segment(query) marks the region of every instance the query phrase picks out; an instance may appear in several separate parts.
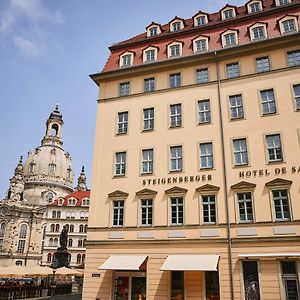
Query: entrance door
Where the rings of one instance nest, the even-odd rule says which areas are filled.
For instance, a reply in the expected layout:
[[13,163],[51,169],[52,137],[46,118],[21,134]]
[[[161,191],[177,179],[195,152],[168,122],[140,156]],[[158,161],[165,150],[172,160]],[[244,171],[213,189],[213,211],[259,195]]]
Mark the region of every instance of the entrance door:
[[131,300],[146,300],[146,278],[144,277],[132,277],[131,294]]
[[285,290],[286,300],[299,300],[299,291],[298,278],[296,261],[283,261],[281,262],[282,274],[283,284],[285,288]]

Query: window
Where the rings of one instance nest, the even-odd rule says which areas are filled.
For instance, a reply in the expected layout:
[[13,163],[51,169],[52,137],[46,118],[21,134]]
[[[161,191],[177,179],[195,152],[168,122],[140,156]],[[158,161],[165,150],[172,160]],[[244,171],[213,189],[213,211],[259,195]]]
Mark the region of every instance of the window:
[[251,192],[248,192],[244,193],[238,193],[237,195],[238,199],[238,203],[239,221],[242,222],[253,222],[253,217],[252,200],[252,196]]
[[273,89],[270,89],[266,90],[260,91],[261,101],[262,109],[262,113],[263,115],[276,113],[276,106],[274,93]]
[[68,241],[68,247],[72,247],[73,245],[73,239],[70,238]]
[[145,199],[141,200],[141,225],[144,226],[152,226],[152,222],[153,200],[151,199]]
[[265,29],[265,27],[263,26],[257,26],[252,29],[252,40],[258,40],[266,38]]
[[290,0],[276,0],[277,7],[278,6],[280,6],[285,5],[290,3]]
[[34,173],[35,163],[30,163],[28,167],[28,172],[30,173]]
[[235,166],[248,165],[248,158],[247,143],[245,138],[241,138],[243,139],[237,139],[233,140],[234,162],[234,164]]
[[113,201],[113,226],[123,226],[124,210],[124,201],[122,200],[115,200],[117,201]]
[[117,152],[115,155],[115,176],[125,176],[126,168],[126,152]]
[[296,109],[299,110],[300,110],[300,84],[295,84],[297,85],[293,85],[294,99],[295,99]]
[[181,46],[180,44],[177,44],[169,46],[169,57],[171,57],[180,56],[181,54]]
[[56,218],[57,214],[56,216],[56,211],[52,211],[52,218]]
[[282,23],[283,33],[287,33],[294,32],[298,29],[296,29],[296,24],[294,19],[289,19],[282,21]]
[[239,63],[237,62],[233,63],[226,64],[226,74],[227,78],[235,78],[240,76],[239,65]]
[[211,117],[210,104],[210,100],[208,99],[209,100],[204,100],[198,101],[198,124],[209,123],[211,122]]
[[201,26],[206,24],[206,17],[204,16],[198,16],[200,17],[196,17],[195,22],[196,20],[195,24],[196,22],[196,26]]
[[52,262],[52,255],[53,254],[49,253],[47,255],[47,261],[48,263]]
[[183,225],[183,213],[184,215],[183,208],[183,197],[171,197],[170,202],[171,200],[171,225]]
[[154,130],[154,108],[145,108],[147,109],[143,109],[143,130],[145,131],[149,131]]
[[205,283],[206,295],[206,299],[220,299],[219,282],[219,280],[218,271],[205,271]]
[[50,228],[50,232],[54,232],[55,230],[55,224],[51,224]]
[[203,219],[203,223],[210,224],[215,224],[216,222],[216,210],[215,195],[204,195],[206,196],[202,196],[202,203]]
[[261,3],[259,2],[255,2],[249,5],[249,12],[251,13],[255,13],[261,11]]
[[184,272],[182,271],[171,271],[171,299],[185,299],[184,294]]
[[[75,206],[77,201],[75,200],[77,199],[71,198],[68,200],[68,206]],[[69,216],[70,216],[71,219],[71,211]]]
[[[174,88],[182,86],[181,85],[181,75],[180,73],[176,73],[174,74],[170,74],[170,88]],[[299,58],[300,60],[300,57]]]
[[224,45],[225,47],[232,46],[237,44],[236,37],[236,33],[227,33],[229,34],[225,34],[224,37]]
[[78,241],[78,247],[82,247],[83,243],[83,242],[80,238]]
[[213,168],[213,152],[212,143],[200,143],[200,168],[203,169]]
[[181,22],[177,21],[179,22],[176,22],[172,23],[171,28],[172,30],[170,31],[177,31],[181,30]]
[[51,247],[52,247],[54,243],[53,238],[50,238],[49,241],[48,245]]
[[266,137],[267,147],[268,161],[271,162],[277,161],[281,161],[283,160],[283,156],[281,144],[280,135],[279,134],[275,134],[273,135],[267,135]]
[[275,219],[281,221],[286,220],[290,220],[290,213],[289,204],[288,193],[286,189],[284,190],[273,190],[272,192],[274,204],[275,215]]
[[182,146],[172,146],[174,147],[170,147],[170,171],[182,171]]
[[196,40],[195,43],[195,51],[196,53],[199,52],[207,51],[208,49],[207,44],[207,40],[205,39],[198,39],[200,40]]
[[82,254],[82,258],[81,262],[84,263],[85,261],[85,254]]
[[55,175],[56,169],[56,165],[54,163],[50,163],[48,167],[48,174],[51,175]]
[[258,268],[257,261],[243,261],[242,264],[243,273],[244,285],[245,299],[260,299],[260,289],[259,285]]
[[230,115],[231,120],[239,119],[244,118],[244,112],[243,105],[242,96],[240,93],[239,95],[235,95],[229,96]]
[[122,112],[118,113],[118,119],[117,130],[117,134],[126,134],[128,131],[128,112]]
[[19,240],[18,242],[17,253],[24,253],[25,245],[25,240]]
[[149,36],[152,36],[150,37],[155,36],[159,33],[158,32],[157,27],[153,27],[149,29]]
[[153,149],[145,149],[147,150],[142,150],[142,174],[152,174],[153,172]]
[[132,61],[133,55],[131,54],[125,54],[120,57],[120,61],[121,67],[128,67],[132,65]]
[[60,219],[61,217],[61,211],[57,211],[57,219]]
[[177,127],[181,127],[182,125],[181,105],[182,104],[173,104],[175,105],[170,105],[170,127],[172,128]]
[[256,58],[256,68],[258,73],[270,71],[270,68],[269,57],[267,56],[263,57]]
[[299,284],[298,277],[297,262],[295,261],[281,261],[281,267],[282,279],[283,283],[282,285],[284,289],[285,293],[285,299],[287,300],[291,300],[298,299],[299,297]]
[[196,80],[198,84],[199,82],[199,84],[208,82],[208,68],[202,68],[204,69],[200,69],[196,70]]
[[234,18],[234,13],[233,9],[226,9],[228,10],[224,10],[223,13],[223,20],[231,19]]
[[70,224],[69,229],[70,234],[72,232],[74,232],[74,225],[72,224]]
[[19,238],[26,239],[27,233],[27,226],[26,224],[22,224],[20,228],[20,231]]
[[156,53],[154,49],[150,49],[150,50],[145,51],[145,60],[146,62],[155,61]]
[[59,232],[60,228],[60,226],[61,225],[57,224],[55,226],[55,232]]
[[84,232],[84,227],[81,223],[79,226],[79,232],[82,233]]
[[289,67],[296,66],[300,65],[300,50],[294,50],[296,51],[291,51],[287,52],[288,58],[288,65]]
[[76,260],[77,264],[81,263],[81,254],[77,254],[77,256]]
[[120,87],[119,94],[121,96],[126,96],[130,94],[130,83],[128,82],[123,82],[125,83],[120,83]]
[[1,238],[0,241],[0,252],[4,251],[3,250],[3,238]]
[[153,76],[152,78],[148,78],[144,79],[144,92],[150,92],[155,91],[155,79]]
[[5,223],[1,223],[0,228],[0,237],[4,237],[5,233],[5,227],[6,227]]

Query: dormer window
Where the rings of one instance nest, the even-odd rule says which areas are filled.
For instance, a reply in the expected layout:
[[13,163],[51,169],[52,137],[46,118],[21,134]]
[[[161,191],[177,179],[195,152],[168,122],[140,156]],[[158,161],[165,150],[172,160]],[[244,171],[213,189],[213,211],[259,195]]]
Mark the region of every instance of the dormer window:
[[146,48],[143,52],[143,62],[151,62],[156,61],[157,57],[157,48],[155,47],[150,47]]
[[89,206],[89,199],[85,198],[83,199],[82,200],[82,206]]
[[197,18],[196,19],[196,26],[201,26],[206,24],[206,20],[205,16],[201,16]]
[[182,43],[178,42],[174,42],[168,45],[168,57],[170,58],[177,57],[182,55]]
[[234,10],[231,8],[229,9],[227,9],[222,12],[223,20],[226,20],[234,18],[235,16]]
[[120,63],[119,61],[120,67],[129,67],[133,65],[133,52],[127,52],[123,53],[120,57]]
[[263,23],[257,23],[249,27],[250,33],[250,35],[251,41],[255,41],[260,40],[267,38],[267,24]]
[[183,29],[184,27],[184,23],[182,19],[175,17],[170,23],[170,31],[173,32],[179,31]]
[[157,35],[161,33],[161,26],[158,24],[153,22],[148,26],[146,27],[147,33],[147,37],[152,37]]
[[286,34],[293,33],[297,31],[298,31],[298,26],[297,17],[295,16],[287,16],[279,20],[279,25],[281,34]]
[[225,47],[229,47],[234,46],[238,44],[238,32],[235,30],[227,30],[221,35],[222,37],[222,46]]
[[194,27],[201,26],[202,26],[208,23],[208,16],[207,14],[200,11],[195,15],[194,14],[193,19]]
[[193,45],[194,53],[198,53],[208,51],[208,37],[205,37],[201,36],[197,38],[193,41]]
[[252,1],[247,4],[248,13],[256,13],[262,10],[262,5],[261,1]]
[[288,4],[292,2],[289,0],[276,0],[276,6],[280,6],[287,5]]
[[72,198],[71,197],[68,201],[68,206],[75,206],[76,204],[76,199]]

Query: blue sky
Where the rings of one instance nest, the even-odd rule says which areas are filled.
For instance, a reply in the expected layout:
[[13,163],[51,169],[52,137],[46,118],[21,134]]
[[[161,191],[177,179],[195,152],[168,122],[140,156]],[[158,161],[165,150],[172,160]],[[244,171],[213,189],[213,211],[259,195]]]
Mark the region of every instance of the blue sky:
[[27,157],[27,152],[38,146],[45,132],[45,122],[58,100],[64,120],[63,135],[64,149],[71,153],[76,181],[82,165],[86,165],[86,173],[90,182],[92,164],[94,132],[98,90],[88,75],[100,71],[105,63],[109,52],[108,48],[112,43],[120,41],[145,31],[145,27],[153,21],[162,24],[168,23],[174,16],[189,18],[199,11],[216,12],[227,3],[235,5],[243,5],[247,0],[222,0],[218,1],[206,0],[154,0],[150,1],[134,0],[50,0],[0,0],[0,99],[1,111],[0,124],[1,128],[0,161],[0,200],[5,194],[11,177],[20,155]]

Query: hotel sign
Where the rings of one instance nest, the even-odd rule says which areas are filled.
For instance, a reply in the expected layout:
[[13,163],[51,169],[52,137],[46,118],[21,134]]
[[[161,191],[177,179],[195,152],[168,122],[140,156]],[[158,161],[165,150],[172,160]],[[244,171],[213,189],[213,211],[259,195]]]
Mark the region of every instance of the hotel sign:
[[292,166],[291,168],[283,167],[279,167],[272,169],[256,169],[244,171],[240,171],[239,174],[239,178],[247,178],[264,177],[272,175],[276,175],[291,174],[300,174],[300,166]]

